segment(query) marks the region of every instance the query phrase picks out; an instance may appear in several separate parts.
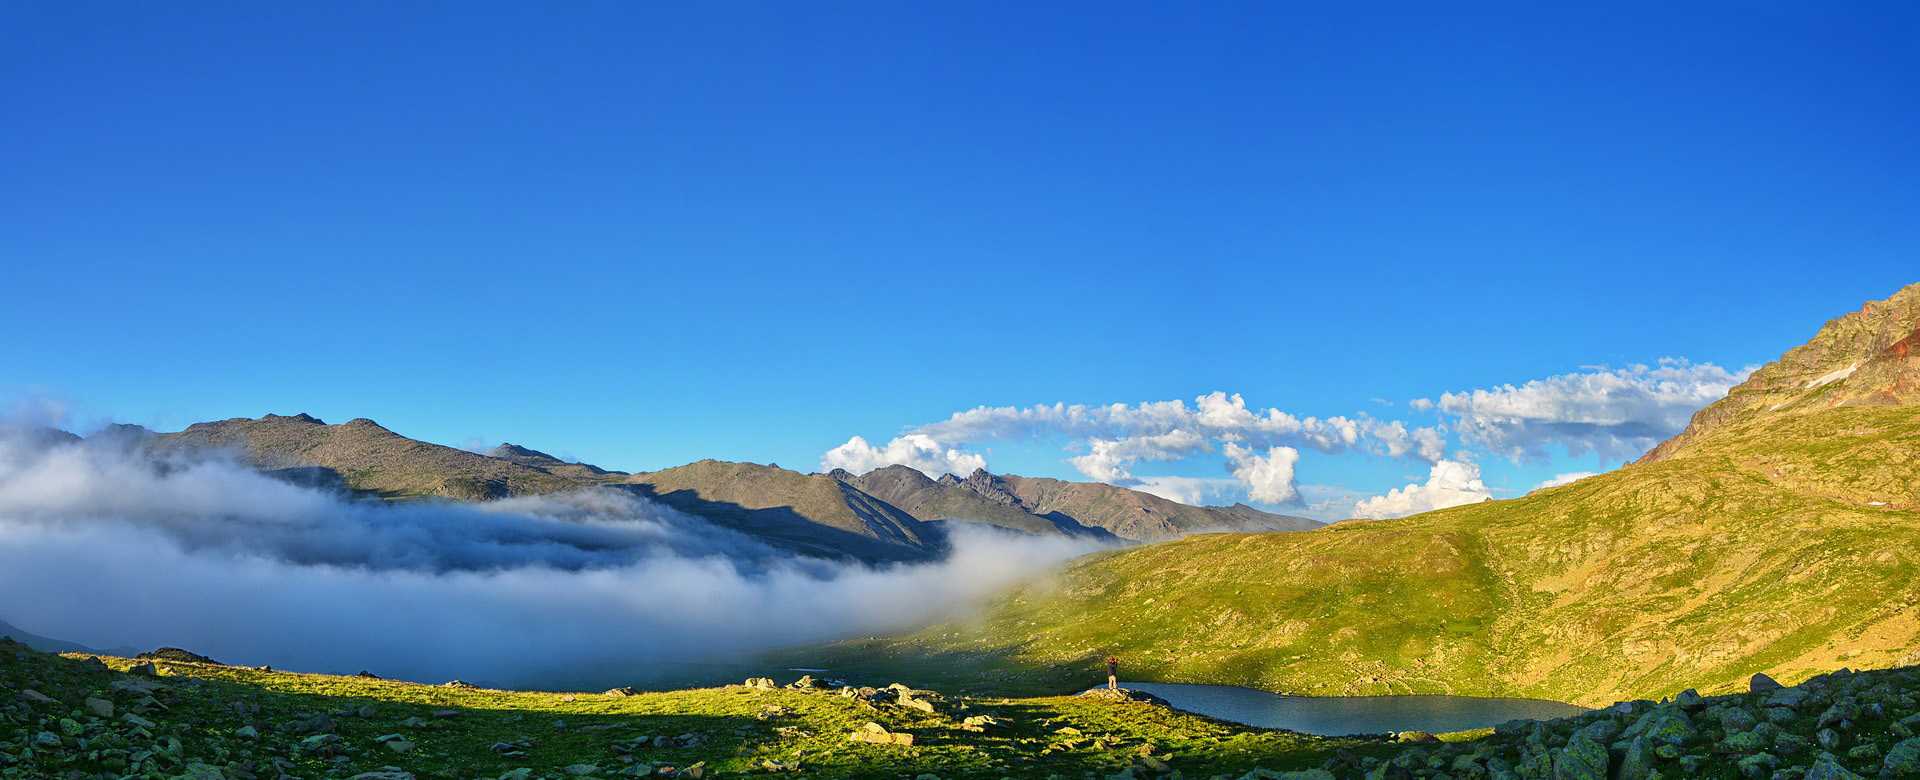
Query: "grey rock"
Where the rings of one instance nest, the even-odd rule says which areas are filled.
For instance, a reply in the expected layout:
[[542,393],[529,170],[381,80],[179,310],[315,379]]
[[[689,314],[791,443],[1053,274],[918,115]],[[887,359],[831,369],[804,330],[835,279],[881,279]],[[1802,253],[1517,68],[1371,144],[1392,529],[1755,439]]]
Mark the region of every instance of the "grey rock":
[[1803,780],[1865,780],[1862,776],[1847,769],[1830,753],[1822,753],[1815,760],[1812,766],[1805,775]]
[[1698,710],[1705,706],[1705,700],[1695,689],[1686,689],[1674,697],[1674,703],[1683,709],[1690,712]]
[[1720,710],[1719,719],[1724,731],[1731,733],[1752,729],[1759,721],[1752,713],[1742,707],[1728,707]]
[[1648,780],[1654,773],[1654,758],[1653,749],[1645,737],[1637,737],[1630,742],[1625,751],[1617,771],[1616,780]]
[[1887,751],[1882,766],[1882,774],[1891,777],[1920,777],[1920,737],[1913,737],[1898,742]]
[[1696,739],[1697,732],[1687,714],[1677,707],[1662,705],[1654,708],[1637,719],[1625,732],[1626,737],[1645,736],[1653,743],[1683,746]]
[[1779,759],[1767,753],[1759,753],[1743,757],[1736,765],[1742,777],[1751,780],[1765,780],[1770,777],[1779,764]]
[[1554,754],[1552,774],[1553,780],[1607,780],[1610,758],[1607,748],[1582,735],[1577,734],[1568,740],[1566,747]]

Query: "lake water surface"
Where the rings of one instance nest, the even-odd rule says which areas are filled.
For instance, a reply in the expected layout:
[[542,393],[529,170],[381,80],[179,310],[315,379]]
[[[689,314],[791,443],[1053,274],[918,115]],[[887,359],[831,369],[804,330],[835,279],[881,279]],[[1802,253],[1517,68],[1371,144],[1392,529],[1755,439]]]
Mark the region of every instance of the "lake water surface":
[[1414,731],[1443,732],[1488,727],[1514,719],[1550,719],[1580,714],[1588,710],[1569,704],[1545,700],[1431,695],[1359,697],[1309,697],[1281,695],[1253,689],[1229,686],[1125,682],[1123,687],[1160,696],[1176,708],[1234,722],[1328,736]]

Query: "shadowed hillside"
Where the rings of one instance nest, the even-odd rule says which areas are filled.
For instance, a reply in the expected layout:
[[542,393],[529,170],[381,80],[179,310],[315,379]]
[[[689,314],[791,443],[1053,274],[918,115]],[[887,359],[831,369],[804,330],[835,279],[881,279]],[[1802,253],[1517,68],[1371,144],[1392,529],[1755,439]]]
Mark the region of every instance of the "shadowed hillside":
[[1920,410],[1920,355],[1904,348],[1920,322],[1920,285],[1827,325],[1810,345],[1761,370],[1644,463],[1521,498],[1462,507],[1392,521],[1348,522],[1307,533],[1205,536],[1084,558],[1059,576],[1003,595],[976,623],[937,625],[909,636],[841,645],[820,662],[884,667],[932,659],[959,684],[1058,689],[1081,682],[1093,659],[1116,652],[1139,679],[1240,684],[1302,694],[1462,693],[1543,697],[1588,704],[1673,693],[1687,687],[1728,690],[1756,671],[1796,680],[1836,666],[1883,667],[1920,662]]
[[850,554],[864,558],[885,560],[927,557],[935,541],[915,518],[893,506],[826,475],[807,475],[770,465],[703,460],[688,465],[626,477],[626,484],[636,486],[651,498],[725,526],[821,555]]

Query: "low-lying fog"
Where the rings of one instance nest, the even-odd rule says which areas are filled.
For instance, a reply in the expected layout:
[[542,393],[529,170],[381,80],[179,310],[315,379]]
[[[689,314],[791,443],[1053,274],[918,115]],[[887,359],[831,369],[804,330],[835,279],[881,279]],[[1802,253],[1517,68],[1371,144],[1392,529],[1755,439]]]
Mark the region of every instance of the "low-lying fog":
[[683,513],[610,489],[474,504],[430,502],[394,505],[354,500],[276,480],[225,459],[160,460],[111,442],[57,442],[0,433],[0,618],[28,631],[98,647],[180,646],[231,663],[346,674],[363,669],[384,676],[434,682],[456,678],[497,685],[591,685],[673,680],[675,668],[771,647],[899,629],[961,610],[982,595],[1093,548],[1088,542],[1015,536],[964,525],[954,530],[949,557],[935,563],[874,567],[797,557]]

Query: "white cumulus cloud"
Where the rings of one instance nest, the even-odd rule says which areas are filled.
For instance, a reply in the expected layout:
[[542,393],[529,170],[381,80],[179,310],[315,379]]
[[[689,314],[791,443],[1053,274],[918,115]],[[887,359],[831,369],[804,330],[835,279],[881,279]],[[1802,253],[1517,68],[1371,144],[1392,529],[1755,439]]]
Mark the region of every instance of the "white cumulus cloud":
[[1298,495],[1294,483],[1294,471],[1300,455],[1294,448],[1281,446],[1270,447],[1264,456],[1253,449],[1230,443],[1224,448],[1231,472],[1248,487],[1248,494],[1255,501],[1278,504],[1298,501]]
[[1376,519],[1396,518],[1427,511],[1480,502],[1492,498],[1491,493],[1482,480],[1478,466],[1468,461],[1442,460],[1431,467],[1426,483],[1409,484],[1382,495],[1361,500],[1354,505],[1353,514],[1357,517]]
[[915,433],[894,438],[882,447],[873,447],[863,437],[853,436],[845,443],[826,452],[821,459],[821,471],[843,468],[855,474],[863,474],[874,469],[890,465],[906,465],[935,478],[947,473],[964,476],[987,466],[984,456],[943,445],[929,435]]
[[1110,439],[1093,438],[1088,440],[1089,453],[1069,459],[1075,468],[1088,477],[1103,482],[1118,483],[1132,480],[1131,465],[1140,460],[1166,461],[1176,460],[1209,448],[1207,438],[1191,431],[1175,430],[1164,434]]
[[1207,506],[1229,504],[1247,500],[1247,488],[1239,479],[1224,477],[1218,478],[1173,476],[1149,476],[1139,478],[1128,487],[1176,502],[1193,506]]

